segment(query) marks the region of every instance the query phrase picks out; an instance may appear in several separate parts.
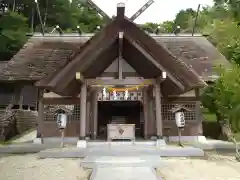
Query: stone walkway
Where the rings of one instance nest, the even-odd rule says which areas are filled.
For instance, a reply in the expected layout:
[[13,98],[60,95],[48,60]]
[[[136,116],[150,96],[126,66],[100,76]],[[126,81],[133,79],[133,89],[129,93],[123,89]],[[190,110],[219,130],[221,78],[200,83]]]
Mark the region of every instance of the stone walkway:
[[161,167],[163,164],[159,156],[130,157],[102,156],[91,156],[89,157],[84,158],[84,159],[81,163],[81,167],[94,169],[91,176],[91,180],[104,180],[108,179],[115,180],[147,180],[145,179],[152,180],[157,180],[159,179],[156,174],[156,172],[153,168]]
[[105,180],[109,179],[114,180],[159,180],[156,175],[153,169],[152,168],[144,167],[118,167],[114,168],[98,168],[95,173],[94,178],[91,179],[94,180]]

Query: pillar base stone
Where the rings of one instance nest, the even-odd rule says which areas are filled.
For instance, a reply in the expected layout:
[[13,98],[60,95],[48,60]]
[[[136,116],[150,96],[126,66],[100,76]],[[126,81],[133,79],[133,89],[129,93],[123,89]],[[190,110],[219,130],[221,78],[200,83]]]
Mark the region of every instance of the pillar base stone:
[[33,140],[33,144],[43,144],[43,140],[40,138],[36,138]]
[[77,148],[86,148],[87,146],[87,141],[85,140],[78,140],[77,144]]
[[157,139],[156,141],[156,145],[157,147],[166,146],[166,144],[165,139]]

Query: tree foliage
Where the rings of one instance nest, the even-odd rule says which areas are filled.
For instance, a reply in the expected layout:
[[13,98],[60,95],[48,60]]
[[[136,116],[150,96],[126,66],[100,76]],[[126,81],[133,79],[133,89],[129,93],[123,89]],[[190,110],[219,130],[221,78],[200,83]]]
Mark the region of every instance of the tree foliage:
[[[195,21],[197,12],[192,9],[180,10],[173,21],[164,22],[157,24],[153,24],[155,29],[158,25],[161,32],[165,32],[172,33],[176,26],[180,26],[181,30],[180,33],[192,33],[194,27],[195,29],[195,33],[201,33],[208,36],[208,40],[232,63],[232,67],[225,67],[217,68],[216,70],[219,75],[219,79],[202,90],[202,103],[204,107],[208,108],[209,111],[216,114],[216,118],[221,126],[223,131],[227,129],[224,124],[228,124],[233,131],[240,131],[240,67],[240,17],[240,0],[215,0],[215,5],[211,7],[202,7],[199,12],[197,17],[197,21]],[[154,33],[152,24],[148,23],[143,26],[148,31]],[[234,139],[230,137],[229,133],[231,130],[222,133],[234,142]],[[163,28],[167,26],[169,28]]]
[[[0,50],[0,60],[7,60],[11,58],[27,40],[26,33],[33,31],[34,32],[40,32],[41,28],[40,19],[38,15],[36,3],[32,0],[14,0],[10,1],[4,0],[0,2],[0,43],[1,41]],[[86,33],[92,33],[96,31],[98,26],[102,26],[104,22],[103,18],[100,17],[97,12],[81,2],[81,0],[73,0],[71,5],[68,0],[38,0],[39,8],[40,15],[45,28],[45,32],[51,32],[58,24],[64,32],[72,32],[76,31],[76,27],[80,26],[82,31]]]
[[23,16],[17,13],[13,12],[8,12],[4,14],[1,16],[0,21],[0,60],[6,60],[10,58],[14,52],[15,52],[20,48],[22,47],[27,38],[25,34],[26,31],[27,33],[27,22],[26,24],[27,19]]

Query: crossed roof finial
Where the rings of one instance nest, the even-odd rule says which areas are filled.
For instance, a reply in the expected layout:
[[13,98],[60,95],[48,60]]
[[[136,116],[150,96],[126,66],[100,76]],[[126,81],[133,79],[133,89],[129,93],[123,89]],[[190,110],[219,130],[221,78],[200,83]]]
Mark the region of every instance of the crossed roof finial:
[[[151,6],[154,2],[154,0],[150,0],[142,6],[139,10],[132,15],[129,19],[132,21],[136,20],[139,16]],[[92,8],[96,10],[99,14],[105,18],[110,20],[111,19],[107,14],[106,12],[105,12],[99,7],[91,0],[86,0],[87,4]],[[121,2],[117,4],[117,7],[122,6],[120,7],[125,7],[125,3]]]

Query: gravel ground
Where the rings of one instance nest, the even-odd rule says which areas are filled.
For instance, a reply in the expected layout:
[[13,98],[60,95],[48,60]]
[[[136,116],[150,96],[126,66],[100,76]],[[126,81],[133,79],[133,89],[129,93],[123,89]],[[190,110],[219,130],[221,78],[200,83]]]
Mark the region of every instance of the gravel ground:
[[[78,159],[38,159],[34,153],[29,155],[22,155],[4,156],[0,156],[0,180],[20,180],[18,179],[30,180],[88,180],[92,170],[85,170],[79,166],[80,160]],[[163,158],[164,164],[167,164],[162,168],[158,170],[158,175],[163,177],[163,180],[240,180],[240,162],[236,161],[233,155],[227,155],[229,154],[222,155],[214,153],[208,153],[208,157],[203,159],[191,158]]]
[[0,157],[0,180],[88,180],[91,172],[91,170],[85,170],[79,166],[81,160],[77,159],[38,159],[36,155],[33,154],[29,155],[4,156]]
[[165,180],[240,180],[240,162],[237,162],[232,154],[228,154],[222,155],[214,153],[208,153],[208,157],[203,159],[177,158],[166,158],[163,160],[166,164],[166,166],[160,169],[158,169],[158,175],[164,178],[162,179]]

